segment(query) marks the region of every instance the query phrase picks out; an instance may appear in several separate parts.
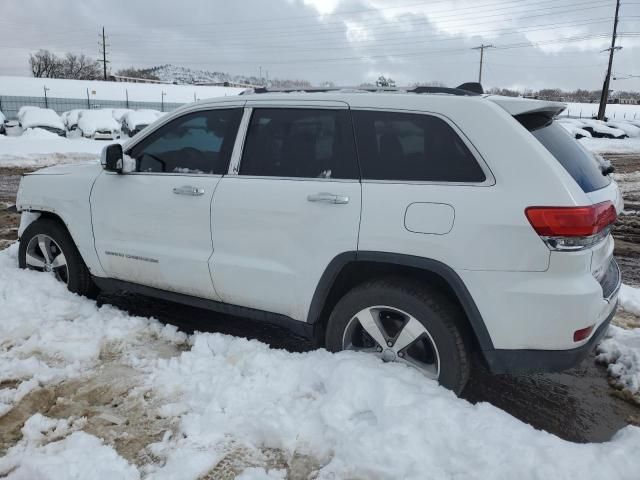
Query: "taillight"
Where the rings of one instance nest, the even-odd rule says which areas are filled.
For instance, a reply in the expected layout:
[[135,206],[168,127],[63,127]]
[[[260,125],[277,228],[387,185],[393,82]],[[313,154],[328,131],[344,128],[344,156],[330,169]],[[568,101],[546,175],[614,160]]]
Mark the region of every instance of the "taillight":
[[611,200],[594,205],[581,207],[530,207],[525,210],[525,214],[534,229],[552,250],[579,250],[588,248],[599,242],[609,234],[611,227],[618,217],[615,208]]

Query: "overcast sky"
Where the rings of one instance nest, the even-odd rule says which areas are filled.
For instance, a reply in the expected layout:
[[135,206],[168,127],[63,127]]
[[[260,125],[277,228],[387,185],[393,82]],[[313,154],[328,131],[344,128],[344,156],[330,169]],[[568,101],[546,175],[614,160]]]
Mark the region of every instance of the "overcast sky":
[[[329,80],[343,86],[375,81],[380,73],[392,77],[400,85],[417,82],[440,81],[450,86],[477,79],[479,52],[471,49],[483,43],[496,46],[485,51],[484,87],[601,89],[608,54],[599,52],[609,46],[616,0],[364,0],[55,0],[3,0],[0,10],[0,75],[28,75],[28,53],[43,47],[59,53],[71,51],[97,56],[100,27],[106,27],[110,66],[114,70],[127,66],[148,67],[167,63],[234,74],[257,75],[260,67],[272,77],[308,79],[315,84]],[[621,6],[618,44],[624,48],[614,57],[615,76],[640,75],[640,0],[630,0]],[[640,90],[640,78],[612,81],[613,89]]]

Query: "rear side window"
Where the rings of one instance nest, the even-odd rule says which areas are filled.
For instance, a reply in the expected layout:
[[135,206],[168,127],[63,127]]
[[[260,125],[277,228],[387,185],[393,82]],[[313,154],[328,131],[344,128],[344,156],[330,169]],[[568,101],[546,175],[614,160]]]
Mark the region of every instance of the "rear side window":
[[353,111],[356,138],[363,179],[382,180],[453,182],[484,182],[486,177],[476,160],[458,134],[443,120],[432,115],[371,111]]
[[601,167],[594,156],[580,145],[565,129],[540,115],[523,115],[516,117],[557,160],[563,166],[586,194],[605,187],[610,184],[610,179],[602,173]]
[[347,110],[295,109],[259,109],[254,110],[246,139],[239,173],[243,175],[312,178],[358,179],[359,175],[352,128]]

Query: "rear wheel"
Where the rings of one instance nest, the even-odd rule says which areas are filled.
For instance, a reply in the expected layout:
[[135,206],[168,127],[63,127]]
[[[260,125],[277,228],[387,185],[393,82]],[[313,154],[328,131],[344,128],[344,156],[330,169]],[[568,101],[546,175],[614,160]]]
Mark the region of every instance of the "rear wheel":
[[19,267],[52,274],[59,281],[65,284],[70,291],[87,296],[93,296],[98,291],[91,279],[91,275],[67,230],[58,222],[52,219],[45,218],[36,220],[27,227],[20,238],[19,253]]
[[332,351],[352,350],[365,352],[375,355],[386,362],[401,362],[415,368],[425,376],[458,393],[462,391],[469,377],[469,354],[464,335],[463,313],[457,304],[437,289],[403,279],[384,279],[366,283],[353,289],[338,302],[329,319],[326,335],[326,346]]

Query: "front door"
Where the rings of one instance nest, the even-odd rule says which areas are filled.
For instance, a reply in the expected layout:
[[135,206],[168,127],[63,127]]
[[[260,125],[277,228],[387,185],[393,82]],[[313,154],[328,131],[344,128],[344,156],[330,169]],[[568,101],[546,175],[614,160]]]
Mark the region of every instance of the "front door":
[[213,250],[211,232],[211,203],[214,192],[222,177],[227,171],[242,112],[241,107],[231,107],[187,113],[170,121],[124,152],[136,160],[136,171],[128,174],[103,172],[95,182],[91,196],[92,219],[96,250],[104,271],[112,278],[200,297],[218,300],[211,278],[208,262]]
[[211,263],[212,275],[218,292],[224,302],[281,314],[305,321],[314,291],[323,272],[334,257],[343,252],[356,250],[360,215],[361,193],[358,168],[350,117],[346,103],[322,107],[299,105],[275,108],[268,103],[260,108],[255,100],[237,175],[226,175],[219,184],[214,198],[212,212],[214,252]]

